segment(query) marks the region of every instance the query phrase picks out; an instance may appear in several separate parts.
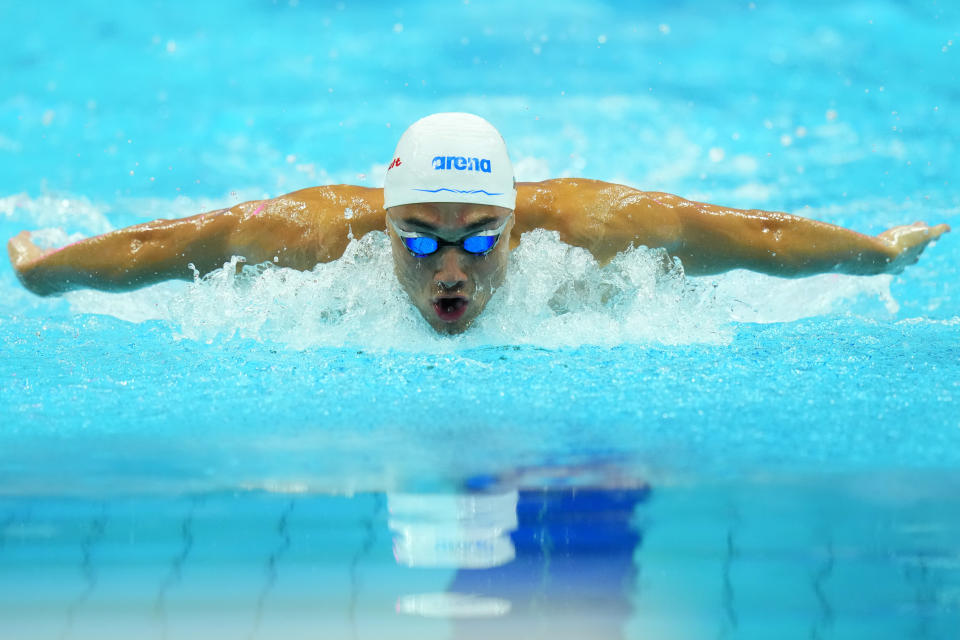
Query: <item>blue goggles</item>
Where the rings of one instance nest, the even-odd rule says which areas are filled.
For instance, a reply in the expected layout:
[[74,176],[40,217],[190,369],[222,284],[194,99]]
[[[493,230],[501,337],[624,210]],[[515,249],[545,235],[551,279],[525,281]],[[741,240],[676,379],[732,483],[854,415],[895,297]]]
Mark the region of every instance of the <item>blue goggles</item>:
[[475,255],[485,255],[495,247],[503,231],[512,217],[508,216],[499,227],[467,236],[456,242],[449,242],[430,235],[402,230],[397,227],[395,222],[388,217],[388,221],[409,252],[415,257],[424,257],[434,254],[443,246],[458,246],[468,253]]

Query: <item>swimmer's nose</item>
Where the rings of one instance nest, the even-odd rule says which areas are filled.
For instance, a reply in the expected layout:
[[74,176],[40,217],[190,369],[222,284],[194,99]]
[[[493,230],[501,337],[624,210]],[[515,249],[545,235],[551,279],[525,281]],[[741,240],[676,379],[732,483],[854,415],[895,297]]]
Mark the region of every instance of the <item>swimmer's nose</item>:
[[461,268],[459,252],[455,248],[451,247],[443,251],[440,257],[440,262],[438,270],[435,275],[435,281],[441,287],[448,290],[458,288],[464,285],[468,277]]

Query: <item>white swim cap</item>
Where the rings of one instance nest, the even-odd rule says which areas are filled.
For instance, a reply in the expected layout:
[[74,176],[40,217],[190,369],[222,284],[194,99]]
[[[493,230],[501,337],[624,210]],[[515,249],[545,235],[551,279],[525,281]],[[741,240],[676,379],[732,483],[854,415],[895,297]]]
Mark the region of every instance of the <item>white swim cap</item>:
[[466,113],[438,113],[423,118],[411,125],[402,135],[387,171],[384,186],[384,208],[406,204],[436,202],[456,202],[492,205],[515,209],[516,193],[513,170],[503,138],[491,124],[481,117]]

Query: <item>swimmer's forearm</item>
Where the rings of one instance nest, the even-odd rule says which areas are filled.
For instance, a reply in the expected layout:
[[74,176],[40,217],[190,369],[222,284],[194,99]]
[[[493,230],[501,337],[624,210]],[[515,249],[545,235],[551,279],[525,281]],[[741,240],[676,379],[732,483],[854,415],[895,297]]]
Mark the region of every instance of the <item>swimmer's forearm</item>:
[[26,288],[39,295],[54,295],[80,288],[90,288],[108,291],[125,291],[172,279],[190,280],[193,276],[190,262],[203,274],[223,264],[229,237],[226,220],[214,220],[215,214],[206,214],[210,222],[200,216],[178,220],[159,220],[119,230],[77,242],[65,247],[18,260],[11,241],[11,257],[19,278]]
[[687,274],[704,275],[740,268],[783,277],[797,277],[829,272],[857,275],[872,275],[888,272],[900,253],[895,246],[881,237],[872,237],[841,227],[784,213],[753,210],[739,210],[677,199],[676,208],[681,229],[679,240],[670,251],[681,259]]

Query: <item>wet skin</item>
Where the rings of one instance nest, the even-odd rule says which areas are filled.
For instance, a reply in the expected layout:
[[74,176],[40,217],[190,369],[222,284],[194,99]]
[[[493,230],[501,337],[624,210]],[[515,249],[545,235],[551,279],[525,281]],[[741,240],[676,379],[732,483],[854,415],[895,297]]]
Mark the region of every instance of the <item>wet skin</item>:
[[[414,305],[428,323],[439,333],[456,334],[465,331],[486,306],[495,290],[503,283],[510,249],[509,237],[514,223],[511,217],[496,245],[487,254],[477,255],[466,252],[461,246],[441,246],[436,253],[422,257],[412,255],[389,224],[387,228],[391,241],[395,274]],[[464,237],[498,227],[513,213],[509,209],[487,205],[452,203],[431,203],[396,206],[388,210],[387,214],[395,225],[404,231],[415,232],[458,244]]]
[[[736,209],[594,180],[568,178],[517,184],[517,205],[499,243],[487,257],[471,256],[458,247],[443,246],[436,255],[419,259],[409,255],[390,229],[396,274],[416,308],[436,330],[446,333],[462,332],[480,313],[503,278],[508,253],[524,233],[537,229],[555,231],[563,242],[586,249],[603,265],[632,246],[662,248],[680,260],[687,275],[709,275],[735,269],[746,269],[781,277],[798,277],[828,272],[858,275],[897,273],[916,262],[926,247],[950,230],[947,224],[928,225],[921,222],[893,227],[875,236],[781,212]],[[341,257],[351,238],[385,229],[382,189],[346,185],[329,185],[306,189],[267,200],[240,203],[230,208],[175,220],[155,220],[52,249],[38,247],[27,230],[10,239],[6,248],[20,282],[37,295],[55,295],[83,287],[122,292],[173,278],[192,280],[195,268],[203,275],[221,267],[233,256],[243,256],[249,264],[268,262],[276,266],[305,270]],[[388,215],[406,231],[428,232],[451,243],[459,240],[492,212],[476,205],[410,205],[392,208]],[[473,231],[496,228],[510,211],[494,208],[493,221]]]

